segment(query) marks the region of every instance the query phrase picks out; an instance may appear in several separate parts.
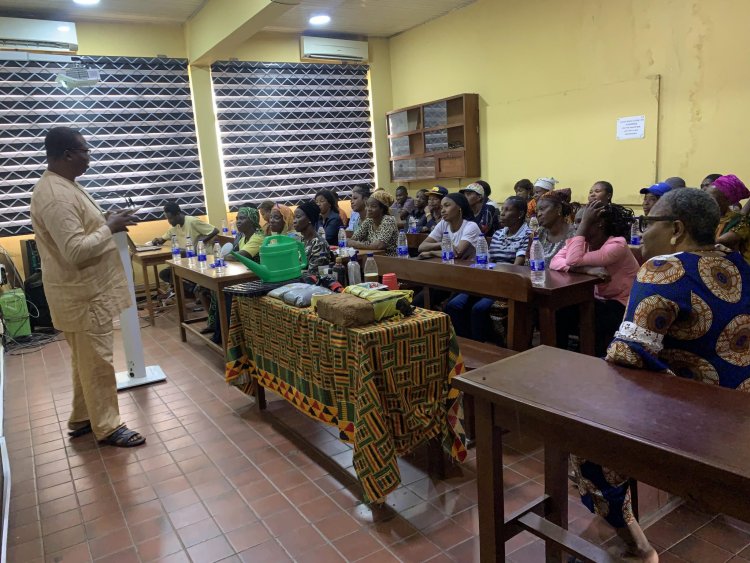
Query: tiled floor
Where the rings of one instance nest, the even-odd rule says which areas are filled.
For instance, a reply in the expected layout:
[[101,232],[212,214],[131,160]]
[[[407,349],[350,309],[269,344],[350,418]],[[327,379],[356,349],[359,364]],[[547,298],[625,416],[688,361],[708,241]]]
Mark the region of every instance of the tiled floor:
[[[120,394],[121,412],[126,423],[147,436],[147,446],[128,450],[99,446],[89,437],[70,441],[65,434],[71,396],[67,346],[63,340],[47,346],[42,352],[6,358],[6,431],[13,474],[8,559],[10,563],[108,561],[212,562],[217,561],[275,562],[394,561],[473,561],[478,559],[475,465],[473,453],[463,466],[450,468],[447,480],[435,480],[426,474],[423,453],[401,460],[403,486],[389,496],[386,508],[372,510],[360,502],[352,474],[350,449],[335,438],[335,433],[276,400],[269,405],[270,415],[259,415],[251,400],[223,383],[221,358],[201,344],[179,342],[174,314],[159,318],[156,326],[142,329],[147,364],[159,364],[168,376],[168,382]],[[750,560],[750,526],[680,507],[646,530],[648,535],[663,554],[661,560],[703,563]],[[537,443],[523,436],[511,436],[505,453],[508,509],[520,507],[542,491],[542,452]],[[613,538],[611,531],[570,496],[571,529],[603,543]],[[526,533],[507,542],[508,560],[517,563],[543,561],[543,545]],[[282,422],[304,436],[305,441],[294,441]],[[305,443],[316,445],[327,457],[313,452]]]

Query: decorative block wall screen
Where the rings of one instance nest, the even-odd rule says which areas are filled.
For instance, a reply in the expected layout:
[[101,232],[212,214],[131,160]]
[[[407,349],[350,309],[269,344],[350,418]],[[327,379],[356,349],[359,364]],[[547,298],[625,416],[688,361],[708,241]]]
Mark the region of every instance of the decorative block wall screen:
[[287,63],[220,62],[212,65],[212,76],[222,142],[228,201],[232,210],[243,204],[256,205],[267,199],[283,203],[294,204],[311,197],[321,188],[333,189],[342,197],[348,196],[352,187],[359,184],[374,185],[371,129],[367,77],[368,67],[363,65],[338,65]]
[[31,232],[29,213],[31,190],[46,166],[43,143],[46,132],[54,126],[70,126],[81,130],[92,148],[90,170],[78,180],[105,209],[122,205],[127,196],[142,207],[141,220],[162,219],[162,205],[169,200],[175,200],[191,214],[206,214],[186,61],[174,59],[83,57],[82,61],[101,72],[101,81],[94,88],[66,90],[55,83],[55,77],[68,63],[57,61],[0,60],[0,135],[3,141],[0,153],[3,163],[0,179],[0,236],[19,235]]

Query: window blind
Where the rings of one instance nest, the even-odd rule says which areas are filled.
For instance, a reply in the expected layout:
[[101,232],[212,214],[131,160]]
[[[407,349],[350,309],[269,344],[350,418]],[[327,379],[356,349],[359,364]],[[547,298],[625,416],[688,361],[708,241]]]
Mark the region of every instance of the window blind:
[[54,126],[68,126],[81,130],[92,148],[91,168],[78,180],[105,209],[122,206],[127,196],[143,208],[138,217],[142,220],[162,219],[162,205],[169,200],[176,201],[191,214],[206,214],[186,60],[160,58],[82,57],[80,62],[100,71],[101,80],[94,88],[66,90],[55,82],[55,76],[70,64],[59,60],[0,60],[0,131],[3,141],[0,153],[4,163],[0,177],[0,236],[19,235],[31,232],[29,209],[32,188],[46,167],[43,140],[47,131]]
[[373,186],[374,180],[368,85],[368,67],[364,65],[236,62],[220,62],[211,66],[218,123],[221,136],[224,170],[227,183],[227,199],[233,211],[243,204],[256,205],[267,199],[292,205],[313,196],[321,188],[333,189],[340,197],[348,196],[353,186],[360,184]]

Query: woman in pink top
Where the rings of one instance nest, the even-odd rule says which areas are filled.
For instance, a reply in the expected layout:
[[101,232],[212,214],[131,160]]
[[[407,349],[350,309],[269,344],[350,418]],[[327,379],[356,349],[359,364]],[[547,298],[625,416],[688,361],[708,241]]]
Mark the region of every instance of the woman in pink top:
[[576,235],[568,240],[565,247],[558,252],[551,261],[550,268],[554,270],[578,272],[600,277],[604,281],[595,287],[596,356],[604,356],[608,345],[611,341],[623,318],[632,286],[639,268],[639,264],[628,247],[627,239],[633,219],[633,212],[623,206],[595,201],[587,206]]

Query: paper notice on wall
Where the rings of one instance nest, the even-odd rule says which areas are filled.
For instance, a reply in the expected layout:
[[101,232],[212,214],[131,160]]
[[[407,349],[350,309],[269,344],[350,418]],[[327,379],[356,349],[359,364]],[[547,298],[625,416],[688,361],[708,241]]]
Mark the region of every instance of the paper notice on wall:
[[617,119],[616,136],[617,140],[639,139],[643,139],[645,135],[645,115],[638,116],[622,117]]

